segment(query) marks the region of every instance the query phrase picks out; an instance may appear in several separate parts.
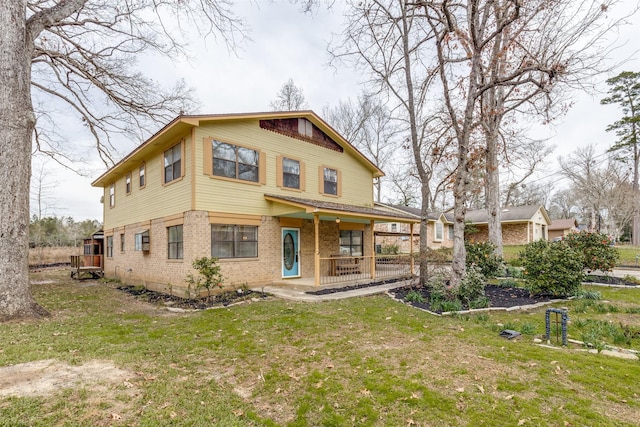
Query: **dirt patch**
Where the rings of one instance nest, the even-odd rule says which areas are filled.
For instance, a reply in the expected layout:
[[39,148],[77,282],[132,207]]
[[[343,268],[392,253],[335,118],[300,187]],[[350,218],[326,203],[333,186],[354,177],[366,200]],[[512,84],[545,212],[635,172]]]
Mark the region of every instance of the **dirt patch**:
[[0,368],[0,396],[16,396],[20,397],[41,396],[47,396],[66,388],[83,387],[98,387],[106,383],[122,383],[133,375],[129,372],[118,368],[109,362],[99,361],[91,361],[82,365],[74,366],[52,359],[47,359]]

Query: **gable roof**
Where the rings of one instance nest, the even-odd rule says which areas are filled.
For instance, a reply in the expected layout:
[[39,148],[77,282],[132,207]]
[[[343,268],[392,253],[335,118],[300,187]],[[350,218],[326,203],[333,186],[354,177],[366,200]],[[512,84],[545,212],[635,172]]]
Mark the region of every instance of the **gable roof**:
[[[376,205],[378,205],[388,209],[401,212],[405,214],[409,214],[421,219],[421,208],[414,207],[401,205],[390,205],[382,203],[376,202]],[[432,211],[427,213],[427,221],[436,221],[444,217],[444,222],[449,223],[453,223],[453,213],[436,211]]]
[[303,111],[265,112],[198,115],[182,115],[178,116],[113,166],[92,182],[93,187],[106,187],[116,178],[123,175],[128,171],[140,165],[144,160],[148,152],[160,145],[170,142],[187,134],[193,129],[206,122],[228,122],[244,120],[270,120],[300,118],[304,118],[310,121],[346,152],[352,155],[373,173],[374,177],[384,177],[384,172],[380,169],[327,123],[311,110]]
[[577,220],[573,218],[568,218],[570,219],[557,219],[552,221],[548,228],[548,230],[563,230],[575,228],[576,230],[578,226]]
[[[539,209],[548,224],[552,223],[543,205],[526,205],[524,206],[506,207],[501,210],[501,222],[519,222],[530,221]],[[474,224],[481,224],[488,223],[488,213],[487,209],[477,209],[475,210],[468,210],[466,213],[465,219]]]

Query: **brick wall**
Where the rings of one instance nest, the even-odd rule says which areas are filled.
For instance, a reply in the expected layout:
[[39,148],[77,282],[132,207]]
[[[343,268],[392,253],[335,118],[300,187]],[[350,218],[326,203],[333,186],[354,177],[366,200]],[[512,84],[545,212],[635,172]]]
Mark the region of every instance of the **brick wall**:
[[[190,211],[183,214],[183,238],[184,258],[176,260],[167,258],[167,228],[169,224],[167,219],[159,219],[144,223],[129,225],[113,230],[114,247],[113,257],[105,259],[105,277],[116,278],[126,284],[143,285],[149,289],[185,297],[189,288],[185,281],[188,274],[195,273],[191,266],[191,260],[201,257],[211,256],[211,228],[207,211]],[[258,258],[224,259],[219,260],[225,280],[224,284],[225,288],[236,288],[246,284],[250,286],[266,285],[282,277],[281,234],[281,226],[278,218],[263,216],[258,231]],[[313,220],[304,220],[300,229],[300,271],[302,277],[314,277],[315,234]],[[339,225],[332,221],[321,221],[319,225],[320,257],[326,257],[339,253]],[[150,234],[150,252],[134,251],[135,234],[148,229]],[[371,227],[365,224],[363,249],[366,256],[371,250]],[[125,252],[120,251],[120,233],[125,234]],[[181,221],[172,216],[170,225]]]

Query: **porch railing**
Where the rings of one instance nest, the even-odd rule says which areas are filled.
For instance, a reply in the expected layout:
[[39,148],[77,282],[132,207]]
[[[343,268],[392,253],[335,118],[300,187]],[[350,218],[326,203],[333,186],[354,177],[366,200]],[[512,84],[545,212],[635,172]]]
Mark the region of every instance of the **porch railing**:
[[335,256],[320,258],[320,285],[348,282],[356,282],[362,280],[368,280],[372,278],[371,271],[371,264],[375,261],[375,273],[376,279],[407,276],[411,275],[411,260],[409,255],[385,255],[376,257],[366,256]]

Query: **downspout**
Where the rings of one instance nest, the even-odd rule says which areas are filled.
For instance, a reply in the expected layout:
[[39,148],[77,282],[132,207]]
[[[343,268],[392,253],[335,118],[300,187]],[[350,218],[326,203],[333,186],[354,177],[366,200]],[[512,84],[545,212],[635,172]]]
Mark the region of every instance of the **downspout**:
[[320,286],[320,254],[319,231],[319,216],[316,212],[313,219],[314,223],[314,238],[315,242],[314,263],[314,282],[315,286]]

